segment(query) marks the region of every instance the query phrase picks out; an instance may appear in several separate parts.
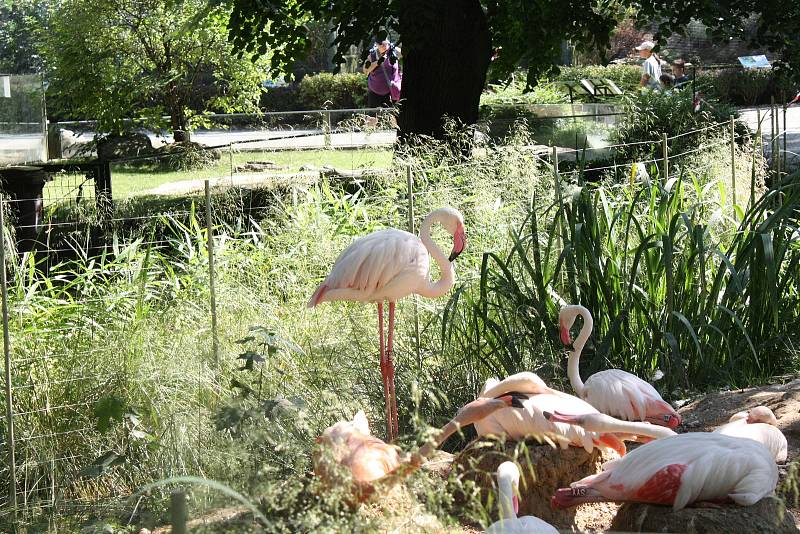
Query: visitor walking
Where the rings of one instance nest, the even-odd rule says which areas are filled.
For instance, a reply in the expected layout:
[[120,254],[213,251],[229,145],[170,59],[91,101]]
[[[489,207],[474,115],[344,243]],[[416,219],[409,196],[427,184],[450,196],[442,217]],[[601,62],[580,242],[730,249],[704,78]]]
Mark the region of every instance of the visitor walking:
[[690,79],[686,73],[685,68],[685,60],[678,58],[671,63],[672,70],[672,74],[674,78],[674,85],[675,89],[679,89],[690,82]]
[[648,88],[657,91],[661,89],[660,80],[662,74],[661,69],[660,61],[657,55],[652,51],[655,45],[652,41],[644,41],[639,46],[635,47],[641,58],[646,59],[642,65],[642,75],[640,81],[640,86]]

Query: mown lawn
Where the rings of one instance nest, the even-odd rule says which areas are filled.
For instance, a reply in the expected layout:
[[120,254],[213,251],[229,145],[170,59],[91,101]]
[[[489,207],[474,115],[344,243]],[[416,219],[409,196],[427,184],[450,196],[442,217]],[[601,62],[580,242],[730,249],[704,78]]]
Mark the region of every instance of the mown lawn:
[[[232,168],[248,162],[273,162],[276,168],[271,170],[259,171],[260,173],[277,174],[298,172],[305,165],[316,167],[328,165],[344,169],[371,168],[386,168],[390,166],[392,158],[392,151],[383,149],[362,149],[358,150],[316,150],[264,151],[224,153],[219,161],[209,168],[189,171],[170,171],[154,164],[122,165],[112,166],[112,188],[114,199],[119,200],[146,193],[162,184],[190,180],[221,178],[232,175]],[[44,193],[46,205],[67,196],[74,196],[77,185],[81,180],[72,175],[57,176],[57,177],[46,185]],[[250,173],[235,172],[236,176]]]

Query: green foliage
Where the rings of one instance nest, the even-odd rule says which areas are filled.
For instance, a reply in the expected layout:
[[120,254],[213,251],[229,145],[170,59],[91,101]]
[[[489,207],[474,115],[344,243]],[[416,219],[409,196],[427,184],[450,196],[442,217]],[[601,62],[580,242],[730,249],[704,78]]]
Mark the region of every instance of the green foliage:
[[16,0],[12,2],[7,1],[0,4],[0,72],[7,74],[24,74],[42,71],[42,58],[38,51],[36,40],[38,33],[46,26],[47,12],[47,7],[46,3],[29,0]]
[[212,149],[208,149],[198,143],[188,142],[179,142],[164,145],[155,151],[157,156],[159,165],[165,170],[170,171],[186,171],[210,168],[216,165],[221,156],[218,150]]
[[697,76],[696,84],[700,91],[709,93],[719,100],[738,106],[749,106],[769,104],[774,96],[777,102],[781,102],[781,90],[785,85],[778,82],[772,70],[756,69],[741,69],[737,68],[706,72]]
[[319,73],[319,74],[306,76],[299,82],[298,99],[302,109],[354,109],[366,107],[367,79],[365,75],[359,73],[345,74]]
[[[633,5],[637,10],[637,19],[641,21],[660,21],[654,40],[662,42],[674,33],[685,35],[686,29],[691,21],[696,20],[708,27],[708,34],[718,43],[725,43],[730,36],[742,38],[746,36],[747,25],[742,22],[746,20],[755,20],[755,27],[752,45],[760,45],[774,53],[780,58],[777,69],[781,77],[793,80],[796,84],[800,79],[800,19],[797,15],[795,7],[788,4],[765,2],[758,0],[731,0],[723,3],[712,0],[689,0],[665,3],[659,0],[637,0]],[[663,17],[668,11],[669,17]]]
[[[613,139],[614,144],[635,143],[630,146],[621,148],[620,152],[627,157],[642,158],[654,153],[661,154],[660,142],[664,134],[673,137],[690,132],[697,132],[693,135],[684,135],[670,141],[670,154],[680,154],[697,147],[701,141],[711,135],[716,135],[719,131],[705,131],[701,129],[730,120],[730,116],[736,113],[734,107],[707,97],[699,112],[694,112],[691,91],[685,90],[662,93],[646,90],[625,97],[623,101],[623,115]],[[739,134],[747,132],[746,126],[740,124],[736,127]],[[634,144],[651,140],[652,143]]]
[[[203,111],[255,111],[265,70],[261,59],[255,63],[233,57],[233,51],[226,39],[227,10],[223,8],[212,9],[197,16],[208,5],[200,0],[176,2],[161,0],[111,2],[107,0],[72,0],[53,5],[48,29],[42,36],[43,51],[47,59],[51,104],[73,117],[98,119],[98,131],[117,133],[129,127],[122,119],[135,117],[143,126],[156,129],[191,130],[201,121]],[[165,115],[170,119],[166,123],[161,119]]]
[[783,203],[775,208],[778,190],[772,190],[745,214],[741,222],[720,218],[723,205],[714,205],[702,177],[689,174],[683,179],[672,179],[663,187],[655,181],[646,187],[572,185],[562,201],[538,198],[525,223],[512,232],[514,246],[509,254],[484,253],[479,280],[456,290],[446,311],[442,340],[452,353],[474,354],[490,372],[499,376],[534,368],[548,379],[563,379],[562,368],[530,356],[540,352],[543,338],[559,343],[555,318],[562,302],[583,304],[595,315],[594,331],[584,359],[584,376],[609,367],[621,368],[649,378],[659,369],[665,372],[665,391],[714,384],[743,384],[768,378],[790,369],[792,334],[800,325],[800,299],[797,284],[800,267],[800,250],[793,221],[800,206],[800,175],[782,185]]

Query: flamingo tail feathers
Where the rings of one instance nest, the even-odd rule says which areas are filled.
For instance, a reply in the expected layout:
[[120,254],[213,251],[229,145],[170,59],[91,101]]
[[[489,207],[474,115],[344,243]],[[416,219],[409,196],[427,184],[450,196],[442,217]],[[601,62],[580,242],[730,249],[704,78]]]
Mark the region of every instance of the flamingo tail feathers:
[[326,284],[322,283],[316,290],[309,301],[307,307],[310,308],[314,307],[322,301],[322,299],[329,288]]

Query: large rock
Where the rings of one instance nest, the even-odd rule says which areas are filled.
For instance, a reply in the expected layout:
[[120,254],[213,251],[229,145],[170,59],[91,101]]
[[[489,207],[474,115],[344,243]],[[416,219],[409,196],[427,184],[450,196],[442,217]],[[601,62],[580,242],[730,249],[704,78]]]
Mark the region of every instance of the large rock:
[[718,508],[686,508],[673,512],[672,507],[634,503],[629,503],[621,506],[611,526],[613,530],[632,532],[661,532],[695,534],[728,534],[736,532],[757,532],[761,534],[795,534],[800,532],[795,525],[792,515],[785,507],[782,501],[774,497],[766,497],[754,505],[747,507],[732,505],[724,505]]
[[594,451],[588,454],[583,448],[571,447],[564,449],[556,448],[533,441],[519,442],[482,439],[475,441],[454,459],[454,469],[465,479],[474,481],[481,492],[482,503],[487,504],[490,492],[493,496],[492,519],[497,520],[496,499],[497,492],[496,475],[497,467],[503,462],[509,460],[518,462],[521,474],[520,487],[519,515],[534,515],[561,529],[577,528],[581,530],[604,530],[608,529],[619,506],[614,503],[598,503],[584,504],[568,510],[552,510],[550,503],[556,489],[566,487],[571,483],[590,475],[600,472],[602,463],[618,458],[617,453]]

